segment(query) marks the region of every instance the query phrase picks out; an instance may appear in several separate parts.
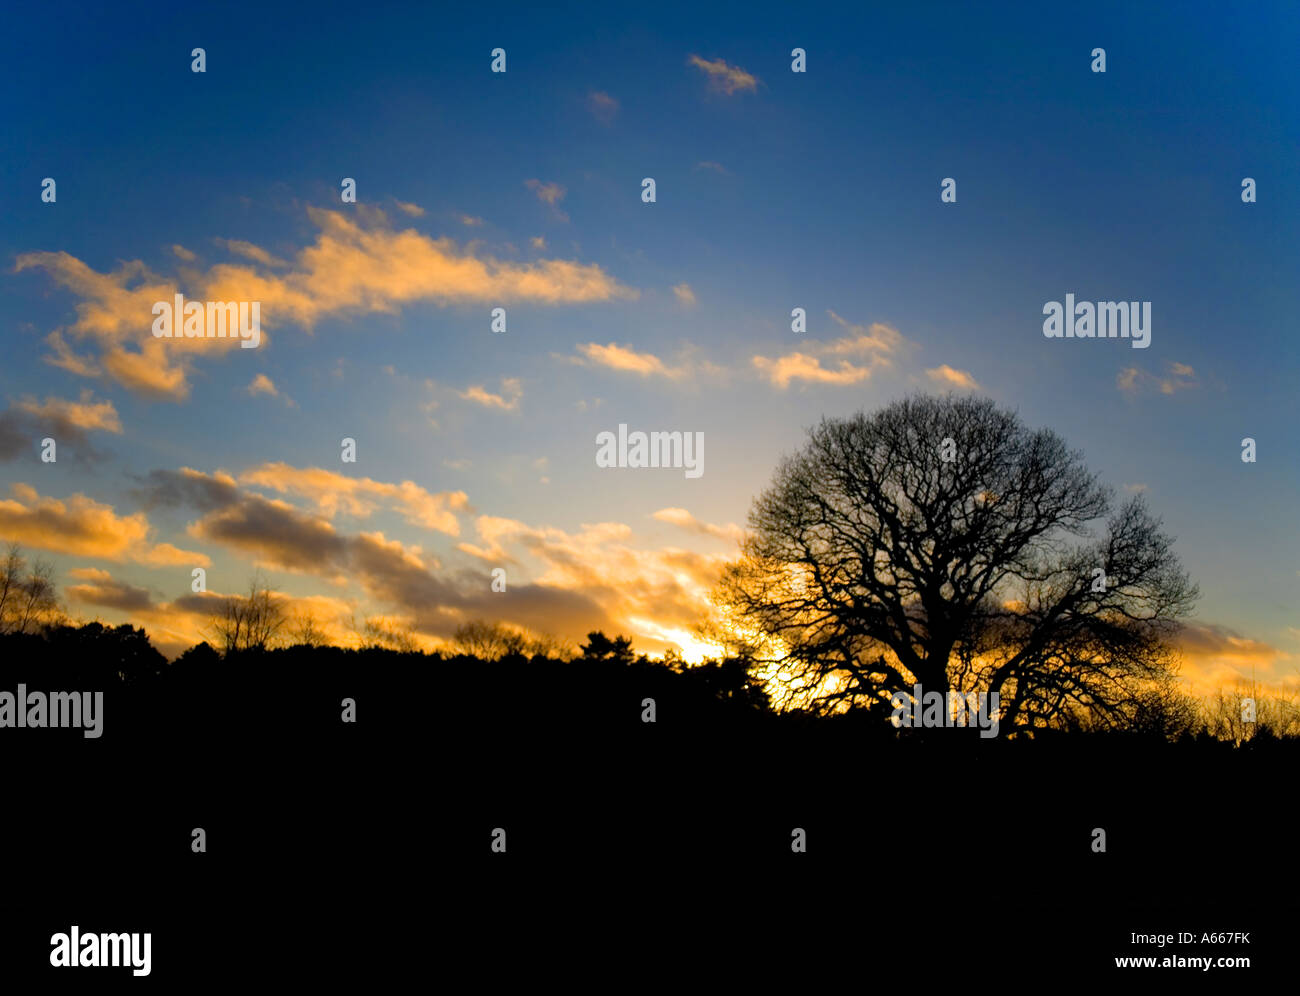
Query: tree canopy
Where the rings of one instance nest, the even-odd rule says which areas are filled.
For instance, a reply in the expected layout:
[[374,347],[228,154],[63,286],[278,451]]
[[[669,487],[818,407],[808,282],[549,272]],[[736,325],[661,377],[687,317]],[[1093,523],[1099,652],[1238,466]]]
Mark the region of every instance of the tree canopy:
[[1143,690],[1171,679],[1174,666],[1167,638],[1198,595],[1174,554],[1172,541],[1138,495],[1120,503],[1054,431],[1028,428],[1017,415],[983,399],[913,396],[870,414],[821,421],[801,451],[781,461],[770,486],[755,500],[741,558],[726,569],[714,597],[742,647],[773,680],[776,700],[826,710],[879,703],[919,682],[925,690],[999,693],[1003,725],[1054,725],[1082,711],[1096,721],[1126,719]]

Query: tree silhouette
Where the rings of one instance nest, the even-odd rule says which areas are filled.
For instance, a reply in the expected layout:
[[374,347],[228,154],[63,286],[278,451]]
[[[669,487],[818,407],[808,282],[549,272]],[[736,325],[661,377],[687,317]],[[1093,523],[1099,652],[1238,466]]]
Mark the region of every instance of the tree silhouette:
[[1115,508],[1112,494],[1050,430],[1031,430],[1015,415],[984,400],[915,396],[871,414],[820,422],[803,451],[782,461],[769,488],[755,502],[741,559],[726,569],[714,597],[748,654],[775,679],[778,705],[809,705],[823,711],[882,700],[919,682],[925,691],[998,691],[1003,725],[1054,725],[1078,710],[1098,721],[1120,722],[1142,688],[1171,671],[1168,635],[1198,595],[1140,496]]
[[28,633],[59,621],[62,615],[56,587],[53,581],[53,566],[42,559],[29,564],[17,542],[11,542],[0,564],[0,633]]
[[480,620],[471,620],[457,628],[453,637],[454,644],[464,654],[494,661],[505,657],[523,653],[528,645],[527,638],[522,634],[499,623],[490,623]]
[[225,601],[222,611],[211,619],[209,625],[224,656],[249,651],[264,650],[274,643],[287,621],[283,597],[271,590],[259,573],[250,580],[248,596],[229,596]]
[[635,657],[631,649],[631,638],[626,636],[617,636],[611,640],[601,631],[588,632],[588,642],[580,647],[581,657],[591,660],[606,660],[629,664]]

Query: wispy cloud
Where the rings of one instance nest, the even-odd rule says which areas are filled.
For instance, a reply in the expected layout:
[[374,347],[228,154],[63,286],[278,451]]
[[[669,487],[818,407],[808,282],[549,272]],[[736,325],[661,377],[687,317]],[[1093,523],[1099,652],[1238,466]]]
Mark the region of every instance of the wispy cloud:
[[281,267],[288,266],[287,262],[273,255],[264,249],[246,241],[219,238],[214,238],[214,243],[237,255],[268,267]]
[[[267,329],[294,323],[308,330],[325,317],[394,312],[418,300],[445,303],[530,301],[545,304],[586,303],[638,296],[597,265],[550,258],[524,263],[502,261],[444,238],[432,238],[412,230],[394,230],[378,208],[352,214],[309,207],[308,215],[320,230],[314,243],[299,251],[287,272],[277,272],[257,262],[218,264],[196,275],[197,288],[185,288],[187,297],[211,301],[260,301],[264,342]],[[154,275],[141,261],[126,262],[103,274],[65,252],[36,252],[19,255],[16,270],[41,269],[79,298],[75,321],[46,338],[53,351],[50,362],[83,376],[108,376],[137,394],[178,402],[188,397],[190,372],[196,357],[240,348],[237,339],[161,339],[151,336],[153,302],[170,300],[182,290],[177,280]],[[90,344],[98,354],[74,353],[65,336]]]
[[973,391],[980,390],[980,386],[972,375],[968,372],[943,364],[938,367],[925,370],[928,379],[942,387]]
[[32,398],[23,398],[16,407],[40,419],[46,420],[57,430],[77,429],[82,430],[98,430],[118,434],[123,432],[119,416],[111,400],[95,402],[91,391],[86,390],[81,393],[79,402],[49,396],[39,403]]
[[255,396],[261,394],[273,397],[278,397],[279,393],[273,382],[267,375],[259,373],[248,386],[247,390],[249,394]]
[[516,378],[506,378],[501,380],[501,390],[499,394],[490,392],[480,385],[471,386],[464,391],[458,392],[460,397],[487,407],[497,408],[504,411],[516,411],[524,394],[520,380]]
[[394,483],[382,482],[366,477],[351,477],[318,467],[297,467],[281,462],[258,465],[240,474],[239,481],[244,484],[302,497],[310,500],[321,515],[331,519],[343,512],[355,518],[367,518],[381,505],[397,510],[409,524],[453,536],[459,535],[460,528],[456,513],[469,511],[468,499],[464,491],[430,492],[409,480]]
[[646,376],[660,376],[672,379],[679,379],[688,375],[689,371],[685,366],[671,367],[654,354],[638,352],[631,347],[613,343],[602,345],[595,343],[584,343],[576,346],[582,357],[570,358],[573,362]]
[[543,182],[534,178],[525,181],[525,186],[534,192],[538,199],[549,206],[560,221],[569,221],[568,216],[559,207],[559,202],[567,195],[567,190],[563,185],[553,182]]
[[1166,372],[1164,376],[1153,374],[1136,367],[1123,368],[1116,377],[1116,386],[1122,393],[1133,395],[1146,391],[1155,390],[1164,395],[1172,395],[1179,391],[1190,389],[1200,386],[1192,366],[1171,360],[1166,366]]
[[720,526],[704,522],[694,517],[688,510],[678,507],[672,507],[659,510],[652,514],[654,519],[671,524],[692,533],[732,542],[739,542],[744,538],[745,532],[742,528],[734,524]]
[[588,110],[600,121],[605,124],[610,124],[616,116],[620,107],[619,101],[607,93],[600,91],[592,91],[588,94],[587,103]]
[[263,373],[258,373],[246,388],[248,394],[255,397],[261,395],[279,399],[289,407],[297,407],[296,403],[287,395],[282,392],[275,384],[270,377]]
[[774,386],[785,390],[794,381],[835,385],[850,385],[867,380],[876,369],[889,366],[907,342],[896,329],[881,323],[874,323],[868,327],[849,323],[831,310],[830,317],[848,333],[844,336],[827,342],[811,340],[800,350],[775,358],[754,355],[751,362],[756,370]]
[[700,69],[706,74],[712,87],[716,90],[729,96],[746,91],[755,92],[760,81],[757,77],[740,67],[731,65],[721,58],[709,61],[696,54],[688,56],[687,64]]

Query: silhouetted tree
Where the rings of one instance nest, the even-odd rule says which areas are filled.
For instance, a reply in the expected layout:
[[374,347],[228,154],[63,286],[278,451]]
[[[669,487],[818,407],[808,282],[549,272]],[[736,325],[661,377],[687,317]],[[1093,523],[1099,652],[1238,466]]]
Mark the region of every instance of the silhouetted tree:
[[18,543],[13,541],[8,547],[4,557],[0,562],[0,633],[28,633],[60,620],[62,616],[51,564],[39,559],[29,564]]
[[479,620],[474,620],[461,625],[455,632],[453,640],[458,650],[467,655],[495,661],[504,657],[523,653],[527,645],[527,639],[523,634],[499,624],[489,623]]
[[233,653],[265,649],[271,646],[286,623],[285,609],[281,598],[271,591],[262,577],[258,575],[250,580],[248,596],[232,596],[226,599],[222,612],[213,618],[210,624],[214,636],[224,655],[228,656]]
[[90,679],[96,683],[121,681],[129,683],[146,682],[160,675],[167,666],[167,659],[153,647],[145,630],[128,624],[109,626],[96,621],[79,626],[55,625],[48,627],[45,633],[46,653],[52,667],[71,669],[84,679]]
[[294,615],[289,635],[294,645],[317,646],[323,646],[329,644],[326,636],[315,615],[308,611],[303,610]]
[[490,623],[480,620],[473,620],[458,627],[453,636],[453,642],[459,653],[492,661],[515,656],[566,659],[572,656],[572,645],[548,634],[530,636],[500,623]]
[[363,647],[371,647],[392,650],[403,653],[422,653],[419,641],[413,628],[408,624],[401,621],[376,616],[365,618],[363,633]]
[[1120,506],[1055,433],[1025,428],[1018,416],[983,400],[918,396],[891,404],[874,415],[821,421],[803,451],[781,462],[772,485],[755,501],[741,559],[726,570],[715,597],[727,618],[774,682],[784,705],[812,702],[820,710],[887,697],[918,682],[928,691],[998,691],[1004,724],[1051,725],[1076,709],[1117,722],[1144,684],[1168,674],[1172,661],[1166,638],[1197,596],[1163,533],[1138,496]]
[[631,638],[626,636],[617,636],[612,640],[599,630],[587,634],[588,642],[579,648],[583,658],[594,660],[604,660],[628,663],[635,659],[631,648]]

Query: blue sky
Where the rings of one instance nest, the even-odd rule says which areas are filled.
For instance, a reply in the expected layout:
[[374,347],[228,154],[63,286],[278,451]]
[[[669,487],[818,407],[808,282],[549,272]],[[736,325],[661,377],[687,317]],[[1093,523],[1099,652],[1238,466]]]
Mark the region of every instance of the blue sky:
[[[283,591],[328,615],[412,615],[385,575],[348,573],[355,551],[307,566],[242,534],[222,534],[190,498],[163,501],[156,472],[229,473],[241,489],[325,522],[339,535],[384,534],[455,592],[503,555],[535,603],[516,622],[617,626],[650,650],[674,643],[776,463],[818,418],[872,409],[913,390],[975,390],[1062,434],[1118,492],[1143,488],[1202,591],[1193,668],[1219,681],[1255,663],[1273,679],[1295,680],[1300,557],[1293,521],[1297,490],[1295,302],[1299,256],[1294,5],[1181,5],[1176,14],[1134,4],[870,10],[742,5],[503,7],[491,14],[380,4],[326,12],[273,3],[190,12],[154,5],[50,7],[12,14],[3,44],[9,74],[0,178],[5,422],[25,440],[0,465],[0,530],[54,560],[82,615],[142,621],[171,650],[190,640],[203,613],[187,602],[189,563],[77,540],[73,494],[148,523],[147,539],[208,557],[212,591],[237,591],[259,564]],[[103,276],[125,264],[196,297],[217,278],[302,281],[311,304],[264,301],[265,346],[184,359],[183,389],[160,393],[145,369],[119,377],[104,354],[148,338],[150,315],[75,282],[71,260]],[[594,435],[618,425],[705,432],[705,476],[596,469]],[[1042,306],[1070,291],[1080,300],[1151,300],[1152,344],[1043,338]],[[500,294],[402,270],[410,250],[501,265]],[[332,301],[327,229],[374,268],[351,300]],[[309,469],[378,482],[347,508],[306,484]],[[404,481],[451,514],[455,532],[417,524]],[[71,429],[65,459],[42,465],[35,445],[50,421]],[[480,604],[470,601],[418,622],[429,641]],[[780,383],[770,373],[795,353],[817,372]],[[528,274],[553,281],[554,300],[512,291]],[[97,334],[77,314],[88,302],[118,323]],[[506,335],[490,333],[487,313],[500,302],[509,312]],[[358,464],[338,462],[343,436],[358,439]],[[341,178],[357,179],[358,204],[340,202]],[[79,360],[54,365],[53,332]],[[941,178],[957,179],[957,203],[940,204]],[[790,332],[791,308],[807,309],[808,333]],[[506,48],[508,72],[489,72],[491,49]],[[1257,180],[1258,203],[1241,203],[1241,178]],[[793,47],[807,50],[808,73],[789,71]],[[1258,440],[1258,463],[1240,461],[1244,436]],[[206,48],[207,72],[190,72],[192,47]],[[40,201],[42,178],[56,178],[57,203]],[[596,279],[608,293],[579,292],[576,275]],[[1106,48],[1106,73],[1089,71],[1096,46]],[[655,204],[640,201],[645,176],[658,184]],[[248,390],[260,374],[277,393]]]

